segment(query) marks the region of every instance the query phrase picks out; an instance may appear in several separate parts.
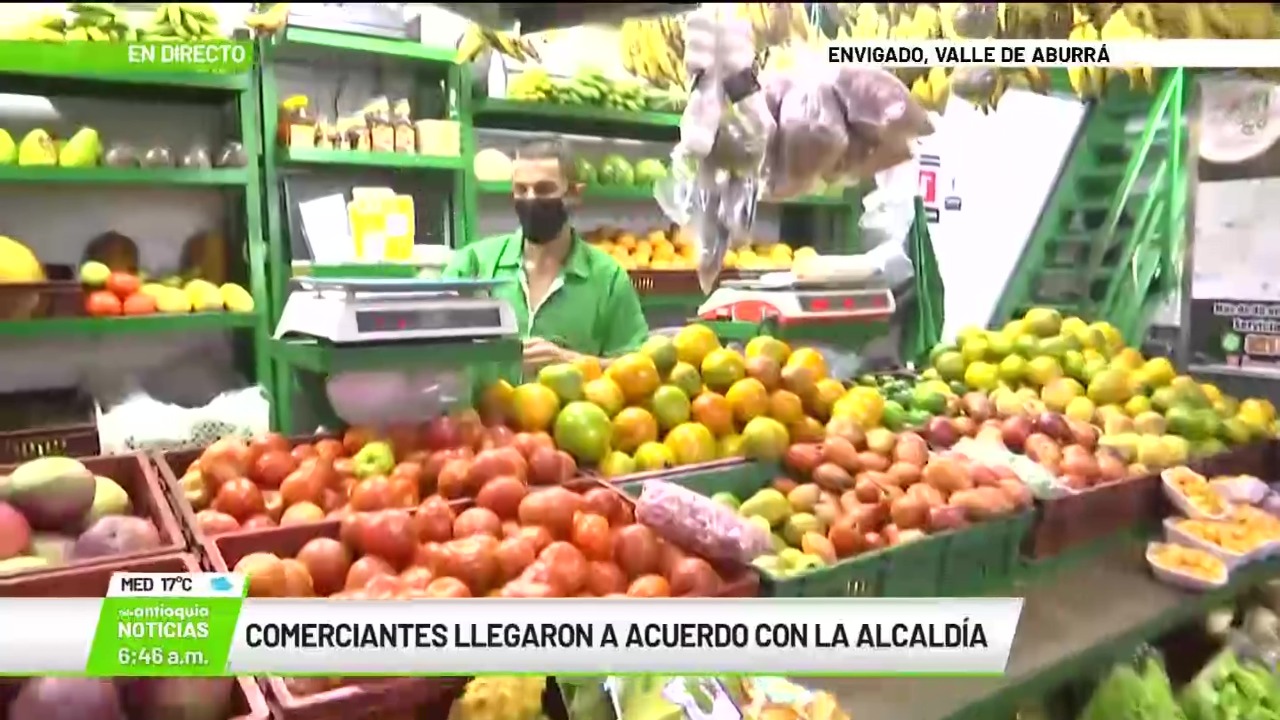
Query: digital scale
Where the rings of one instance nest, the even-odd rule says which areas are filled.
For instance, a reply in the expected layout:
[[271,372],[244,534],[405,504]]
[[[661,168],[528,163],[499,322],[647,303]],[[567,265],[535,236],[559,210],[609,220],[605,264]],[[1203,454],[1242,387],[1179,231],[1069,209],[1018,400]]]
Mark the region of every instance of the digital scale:
[[480,280],[445,280],[410,278],[295,277],[272,341],[273,355],[292,372],[292,380],[282,375],[277,397],[290,399],[279,407],[279,425],[291,432],[309,432],[317,426],[419,423],[461,404],[469,406],[472,393],[491,373],[496,380],[499,368],[520,361],[520,343],[515,313],[508,303],[492,296],[492,290],[506,281]]
[[491,291],[504,281],[365,278],[327,278],[303,277],[293,279],[295,288],[289,295],[274,335],[275,339],[300,336],[327,341],[335,345],[416,341],[452,341],[512,337],[518,334],[517,320],[509,304],[491,296]]
[[782,327],[845,322],[856,323],[888,321],[897,309],[893,293],[888,289],[870,289],[793,281],[787,284],[769,283],[758,280],[733,280],[722,283],[699,308],[698,316],[707,321],[755,323],[772,322]]

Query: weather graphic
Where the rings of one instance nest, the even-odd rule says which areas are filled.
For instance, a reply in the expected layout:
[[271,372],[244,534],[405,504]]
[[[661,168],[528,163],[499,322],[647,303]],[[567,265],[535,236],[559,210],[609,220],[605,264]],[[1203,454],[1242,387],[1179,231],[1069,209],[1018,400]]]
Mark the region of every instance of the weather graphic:
[[210,587],[214,592],[225,593],[230,592],[234,589],[234,585],[228,578],[221,576],[216,576],[210,579]]

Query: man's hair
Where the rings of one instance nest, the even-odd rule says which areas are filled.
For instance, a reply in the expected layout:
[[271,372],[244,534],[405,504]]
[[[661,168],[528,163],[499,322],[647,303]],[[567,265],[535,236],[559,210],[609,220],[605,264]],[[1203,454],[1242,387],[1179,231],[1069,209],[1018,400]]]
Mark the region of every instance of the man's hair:
[[572,185],[577,182],[575,157],[569,144],[563,139],[557,136],[550,136],[527,141],[516,149],[515,159],[538,160],[554,159],[558,161],[561,174],[568,184]]

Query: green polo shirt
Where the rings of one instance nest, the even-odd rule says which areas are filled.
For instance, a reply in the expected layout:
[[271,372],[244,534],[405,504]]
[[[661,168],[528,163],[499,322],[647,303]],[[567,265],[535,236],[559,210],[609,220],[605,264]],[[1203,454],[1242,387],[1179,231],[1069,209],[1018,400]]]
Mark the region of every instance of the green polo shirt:
[[540,306],[531,310],[528,298],[528,286],[523,268],[522,239],[519,232],[487,238],[470,244],[456,251],[444,273],[445,278],[514,280],[495,290],[495,295],[509,302],[515,313],[522,338],[541,338],[578,353],[602,357],[613,357],[638,349],[648,335],[648,327],[636,292],[626,271],[613,258],[574,235],[574,241],[561,273]]

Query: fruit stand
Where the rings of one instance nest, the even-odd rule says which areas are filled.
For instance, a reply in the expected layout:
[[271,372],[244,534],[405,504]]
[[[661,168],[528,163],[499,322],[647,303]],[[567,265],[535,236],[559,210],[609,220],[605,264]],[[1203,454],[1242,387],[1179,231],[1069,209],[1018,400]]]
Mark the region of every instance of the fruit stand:
[[[846,377],[804,335],[757,323],[748,329],[686,320],[701,302],[678,229],[603,228],[589,238],[630,270],[648,309],[671,308],[675,327],[603,367],[590,359],[548,366],[522,382],[496,381],[487,369],[519,359],[519,341],[507,325],[456,321],[447,337],[405,333],[397,342],[317,332],[300,317],[353,310],[303,302],[316,288],[423,290],[442,286],[415,277],[422,261],[323,264],[297,206],[355,184],[387,184],[413,205],[417,238],[455,247],[479,236],[482,197],[507,193],[503,180],[479,178],[482,128],[539,129],[672,140],[678,126],[671,93],[604,87],[595,75],[554,82],[535,73],[506,98],[471,98],[471,70],[447,51],[408,41],[291,26],[258,40],[262,63],[245,75],[132,78],[4,73],[33,91],[180,96],[227,103],[247,162],[173,163],[111,161],[95,134],[23,137],[0,173],[23,183],[210,186],[246,207],[225,232],[243,239],[245,262],[218,275],[214,251],[190,251],[206,263],[174,283],[147,261],[119,266],[130,245],[111,234],[61,270],[42,252],[0,245],[19,274],[0,284],[1,334],[25,339],[80,333],[98,343],[132,332],[252,329],[251,375],[269,394],[274,432],[213,428],[182,448],[139,448],[112,456],[73,442],[66,426],[0,448],[0,597],[101,596],[111,572],[234,571],[248,576],[250,596],[381,600],[486,597],[957,597],[1012,594],[1027,599],[1006,675],[999,678],[794,678],[814,705],[784,715],[838,718],[912,720],[1011,720],[1029,717],[1114,719],[1126,700],[1197,707],[1195,718],[1265,718],[1279,707],[1280,684],[1257,658],[1280,650],[1280,632],[1258,619],[1279,608],[1280,446],[1274,405],[1191,378],[1165,358],[1145,357],[1109,322],[1036,306],[998,328],[970,328],[942,344],[931,251],[913,242],[920,330],[904,341],[918,367]],[[551,678],[268,678],[211,680],[196,693],[211,720],[320,717],[591,720],[583,684]],[[38,677],[4,687],[5,718],[45,715],[59,692],[92,692],[111,718],[173,717],[193,704],[161,684]],[[727,560],[680,525],[646,513],[675,497],[758,542],[750,561]],[[587,168],[589,199],[628,203],[651,199],[656,167],[606,156]],[[391,96],[342,99],[298,80],[323,74],[384,76]],[[851,194],[805,197],[789,205],[830,210],[828,238],[851,238],[856,199]],[[728,273],[785,267],[801,248],[773,242],[738,252]],[[47,33],[129,26],[123,17],[86,3],[85,20],[41,21]],[[174,5],[147,32],[190,34],[206,25],[203,9]],[[473,403],[454,405],[420,388],[454,371],[479,390]],[[748,680],[721,678],[742,707],[760,691]],[[315,145],[327,105],[339,108],[331,145]],[[666,25],[626,27],[626,48]],[[1210,628],[1201,625],[1226,605],[1239,611]],[[414,143],[400,148],[397,131],[412,126]],[[390,149],[377,149],[373,134],[390,130]],[[395,312],[437,313],[427,301]],[[646,678],[635,705],[658,692]],[[248,26],[268,29],[273,16],[261,13]],[[295,279],[293,259],[316,259]]]

